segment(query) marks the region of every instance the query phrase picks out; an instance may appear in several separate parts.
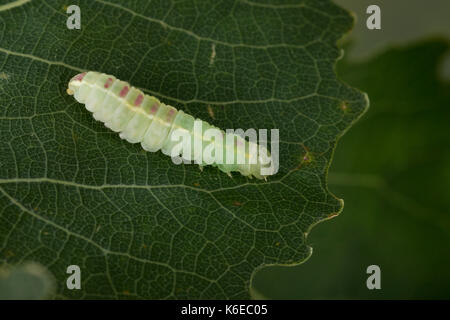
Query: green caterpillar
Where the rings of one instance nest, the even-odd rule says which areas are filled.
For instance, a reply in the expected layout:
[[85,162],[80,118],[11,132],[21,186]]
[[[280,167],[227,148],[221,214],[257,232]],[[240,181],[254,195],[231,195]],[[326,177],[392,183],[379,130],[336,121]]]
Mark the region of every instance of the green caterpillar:
[[[163,104],[156,98],[145,94],[138,89],[109,75],[91,71],[78,74],[71,79],[68,85],[67,93],[74,96],[78,102],[85,104],[86,109],[93,113],[95,119],[102,122],[109,128],[116,132],[120,132],[120,137],[131,143],[140,143],[145,151],[154,152],[160,150],[165,154],[173,157],[179,156],[186,161],[194,161],[201,166],[208,165],[216,166],[222,171],[229,175],[233,171],[237,171],[246,176],[261,179],[275,172],[270,171],[271,158],[270,154],[265,147],[249,141],[234,133],[227,133],[201,120],[196,120],[191,116],[171,106]],[[202,160],[196,153],[192,156],[196,142],[201,144],[201,154],[208,148],[214,147],[215,152],[222,153],[222,161],[215,159],[208,161]],[[180,132],[187,136],[189,145],[186,147],[186,142],[177,144],[176,137]],[[221,139],[216,138],[212,139],[208,134],[208,129],[214,129],[209,132],[220,132]],[[200,133],[195,127],[196,122],[202,124]]]

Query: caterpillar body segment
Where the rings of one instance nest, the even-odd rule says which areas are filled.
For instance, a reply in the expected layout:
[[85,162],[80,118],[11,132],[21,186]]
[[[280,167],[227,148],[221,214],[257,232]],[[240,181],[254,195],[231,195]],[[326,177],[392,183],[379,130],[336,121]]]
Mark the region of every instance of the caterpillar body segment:
[[[93,113],[93,117],[112,130],[119,133],[120,138],[124,139],[131,143],[140,143],[145,151],[154,152],[160,150],[165,154],[171,156],[177,155],[188,161],[194,161],[201,166],[208,165],[216,166],[222,171],[228,174],[233,171],[238,171],[243,175],[260,179],[264,178],[269,174],[261,174],[261,169],[271,167],[270,155],[266,148],[249,141],[234,133],[227,133],[205,122],[195,118],[173,107],[160,102],[157,98],[145,94],[138,89],[110,75],[91,71],[78,74],[69,81],[67,93],[74,96],[77,101],[85,105],[86,109]],[[208,148],[213,149],[217,152],[222,151],[223,161],[207,160],[198,157],[195,148],[196,144],[201,146],[201,154]],[[179,140],[173,138],[175,134],[181,132],[187,136],[189,145],[176,149]],[[211,133],[223,136],[221,140],[209,136]],[[264,158],[258,154],[262,151],[267,158]],[[201,132],[195,126],[201,123]]]

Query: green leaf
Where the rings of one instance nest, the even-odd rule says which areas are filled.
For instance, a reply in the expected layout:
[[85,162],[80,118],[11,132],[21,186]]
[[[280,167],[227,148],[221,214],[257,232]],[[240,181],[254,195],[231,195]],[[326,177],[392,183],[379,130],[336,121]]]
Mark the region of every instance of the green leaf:
[[[448,299],[450,295],[450,257],[449,253],[450,233],[450,137],[449,133],[450,113],[450,84],[441,82],[437,75],[444,55],[450,47],[446,41],[430,40],[407,47],[392,49],[368,61],[357,63],[339,63],[338,73],[345,81],[366,91],[371,98],[371,108],[361,121],[341,140],[335,154],[329,177],[330,189],[345,198],[345,211],[331,223],[324,224],[315,229],[308,241],[314,245],[315,253],[309,261],[301,266],[289,269],[278,268],[262,272],[255,277],[256,288],[270,298],[317,299],[333,298],[362,299],[372,298],[395,299]],[[366,268],[373,264],[381,266],[381,290],[368,290],[366,286]],[[278,285],[270,284],[275,277]]]
[[[81,30],[66,29],[66,1],[32,1],[7,9],[0,7],[0,65],[2,70],[0,104],[0,178],[0,258],[10,264],[26,259],[40,262],[56,276],[60,298],[248,298],[250,281],[255,269],[268,264],[297,264],[309,257],[311,250],[306,243],[306,236],[313,225],[340,212],[343,204],[327,190],[326,175],[336,141],[365,110],[367,103],[364,94],[337,81],[333,67],[340,54],[334,43],[352,27],[352,16],[329,1],[270,1],[224,0],[169,2],[98,1],[81,1]],[[232,179],[215,168],[208,167],[202,172],[194,165],[174,165],[170,158],[160,153],[146,153],[137,145],[129,144],[94,119],[88,111],[65,93],[68,79],[83,70],[94,70],[112,74],[189,113],[222,128],[280,128],[280,171],[267,182],[250,180],[236,174]],[[70,265],[81,266],[82,290],[65,289],[66,269]]]

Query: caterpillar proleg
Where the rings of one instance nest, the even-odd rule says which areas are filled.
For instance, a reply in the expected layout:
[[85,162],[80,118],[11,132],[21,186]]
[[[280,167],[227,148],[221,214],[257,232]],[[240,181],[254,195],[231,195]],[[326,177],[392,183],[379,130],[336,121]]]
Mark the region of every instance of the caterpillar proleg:
[[[71,79],[68,85],[67,93],[71,95],[80,103],[85,104],[86,109],[93,113],[93,117],[115,132],[119,132],[120,138],[124,139],[131,143],[140,143],[145,151],[154,152],[160,150],[165,154],[173,157],[178,156],[187,161],[194,161],[201,166],[208,165],[216,166],[222,171],[228,174],[233,171],[237,171],[245,176],[254,177],[261,179],[274,173],[270,170],[272,160],[270,154],[265,146],[259,145],[234,133],[227,133],[205,122],[195,118],[173,107],[160,102],[157,98],[145,94],[138,89],[110,75],[91,71],[78,74]],[[210,149],[214,150],[212,159],[206,160],[201,158],[194,146],[200,145],[200,151],[201,155]],[[182,143],[177,143],[176,135],[181,133],[188,139]],[[222,153],[222,157],[217,156]]]

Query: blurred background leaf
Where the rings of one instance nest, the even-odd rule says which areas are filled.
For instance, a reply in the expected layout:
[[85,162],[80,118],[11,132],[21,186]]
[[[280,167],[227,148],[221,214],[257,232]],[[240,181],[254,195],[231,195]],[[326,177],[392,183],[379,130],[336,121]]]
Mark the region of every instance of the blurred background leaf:
[[[341,62],[337,72],[345,81],[367,92],[371,101],[371,107],[363,119],[342,138],[336,151],[329,178],[330,190],[345,200],[344,212],[334,220],[315,228],[309,238],[315,253],[305,264],[291,268],[275,267],[261,270],[254,279],[255,288],[269,298],[304,299],[337,298],[450,298],[450,211],[450,137],[449,133],[450,113],[450,92],[448,83],[442,83],[437,76],[437,70],[449,46],[446,41],[436,40],[419,43],[409,47],[392,49],[366,62],[358,63]],[[373,264],[379,265],[382,273],[381,290],[369,291],[366,286],[366,267]]]
[[31,300],[43,299],[50,298],[54,293],[54,278],[44,266],[34,262],[27,262],[26,264],[10,267],[12,266],[3,266],[0,270],[0,300],[24,299]]
[[[354,43],[347,54],[350,59],[357,59],[366,58],[376,53],[380,53],[394,45],[406,45],[431,36],[440,35],[450,41],[450,21],[449,17],[450,7],[450,1],[446,0],[431,0],[427,1],[419,0],[397,0],[393,1],[379,0],[334,0],[334,2],[351,11],[356,15],[356,21],[355,26],[350,35]],[[378,5],[381,10],[381,18],[382,26],[381,30],[368,30],[366,24],[367,15],[366,10],[369,5]]]

